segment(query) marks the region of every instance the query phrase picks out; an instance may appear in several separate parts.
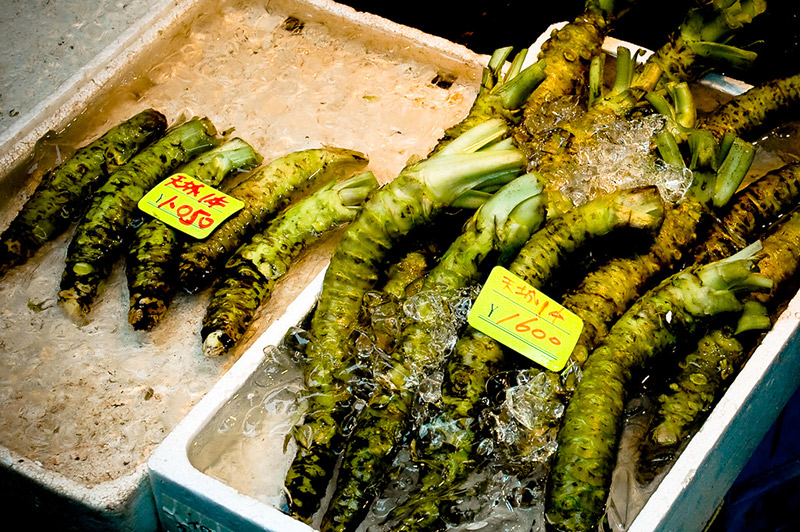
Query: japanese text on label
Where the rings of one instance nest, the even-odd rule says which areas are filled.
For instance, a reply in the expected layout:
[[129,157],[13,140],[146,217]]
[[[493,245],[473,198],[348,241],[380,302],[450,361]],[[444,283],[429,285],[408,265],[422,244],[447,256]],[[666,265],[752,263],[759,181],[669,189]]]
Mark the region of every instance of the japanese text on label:
[[495,267],[471,309],[468,319],[470,325],[550,370],[559,371],[564,368],[576,344],[583,326],[580,318],[540,291],[533,288],[519,277],[502,267]]
[[140,209],[174,228],[200,239],[207,237],[219,224],[242,208],[243,202],[193,178],[187,174],[178,173],[169,177],[150,190],[139,202]]

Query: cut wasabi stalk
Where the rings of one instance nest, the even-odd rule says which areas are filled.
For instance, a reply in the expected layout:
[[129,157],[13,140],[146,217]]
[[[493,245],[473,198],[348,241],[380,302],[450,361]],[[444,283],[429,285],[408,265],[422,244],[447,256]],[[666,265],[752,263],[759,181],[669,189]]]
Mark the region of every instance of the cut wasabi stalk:
[[521,70],[521,65],[527,54],[526,48],[520,51],[504,74],[503,69],[512,50],[508,47],[496,50],[484,70],[480,90],[466,117],[456,124],[445,130],[444,136],[430,153],[434,154],[459,137],[463,143],[463,134],[489,120],[502,119],[510,126],[519,122],[521,107],[531,93],[545,79],[544,62],[535,63]]
[[[126,260],[126,271],[129,293],[129,306],[128,321],[136,330],[150,330],[161,320],[177,289],[177,269],[180,252],[186,240],[175,230],[156,218],[142,224],[135,232],[128,250]],[[241,139],[235,138],[199,156],[178,170],[213,188],[220,184],[225,177],[235,172],[251,170],[261,163],[261,158],[250,145]]]
[[240,247],[226,264],[222,278],[214,292],[205,315],[201,332],[203,340],[203,353],[207,356],[218,356],[226,353],[239,342],[255,316],[257,310],[270,297],[275,285],[288,271],[292,263],[310,242],[324,233],[353,220],[369,194],[378,187],[378,183],[371,171],[337,183],[332,181],[310,196],[302,200],[274,219],[264,231],[254,235],[250,242]]
[[141,149],[163,133],[166,127],[166,120],[162,114],[149,108],[114,127],[99,138],[76,151],[74,155],[46,174],[38,186],[0,238],[0,277],[13,266],[26,262],[44,244],[62,233],[84,210],[89,203],[92,195],[114,171],[126,163]]
[[106,183],[95,194],[88,210],[79,224],[67,250],[66,265],[61,281],[61,289],[58,295],[59,303],[67,314],[79,322],[84,321],[92,303],[99,293],[120,253],[131,236],[131,228],[138,202],[146,192],[184,163],[219,144],[215,128],[207,118],[192,120],[173,128],[111,175]]
[[431,266],[430,261],[426,255],[419,251],[415,250],[405,255],[401,260],[391,266],[387,273],[387,280],[382,289],[383,293],[397,300],[403,300],[409,295],[408,290],[415,282],[425,276]]

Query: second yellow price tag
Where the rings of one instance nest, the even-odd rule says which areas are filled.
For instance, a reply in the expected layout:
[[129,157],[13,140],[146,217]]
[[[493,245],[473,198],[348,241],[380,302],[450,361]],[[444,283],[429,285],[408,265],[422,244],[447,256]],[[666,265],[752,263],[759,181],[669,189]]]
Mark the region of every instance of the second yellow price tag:
[[220,224],[226,219],[237,212],[244,206],[243,202],[195,179],[188,174],[178,173],[169,177],[150,190],[138,203],[139,208],[170,226],[199,239],[205,238]]
[[471,326],[552,371],[559,371],[564,368],[576,344],[583,327],[582,319],[533,287],[505,268],[495,267],[478,296],[468,316],[468,321]]

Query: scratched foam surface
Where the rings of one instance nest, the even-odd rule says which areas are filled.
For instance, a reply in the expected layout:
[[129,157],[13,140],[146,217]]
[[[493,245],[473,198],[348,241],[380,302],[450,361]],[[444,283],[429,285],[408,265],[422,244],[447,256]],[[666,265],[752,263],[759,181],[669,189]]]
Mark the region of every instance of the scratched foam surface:
[[152,8],[159,0],[122,1],[118,0],[4,0],[0,5],[0,44],[4,52],[0,64],[0,135],[35,105],[53,92]]

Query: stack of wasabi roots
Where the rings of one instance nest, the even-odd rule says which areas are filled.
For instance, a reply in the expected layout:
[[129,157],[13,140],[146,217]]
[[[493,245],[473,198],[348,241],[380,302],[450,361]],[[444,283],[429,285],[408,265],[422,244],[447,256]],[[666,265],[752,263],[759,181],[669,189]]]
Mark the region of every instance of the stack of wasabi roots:
[[[166,118],[156,110],[146,109],[91,141],[46,174],[0,238],[0,275],[26,262],[46,244],[73,227],[57,299],[65,314],[82,327],[93,319],[95,305],[102,294],[116,264],[124,259],[129,297],[128,323],[137,331],[150,331],[161,322],[179,288],[192,294],[209,288],[211,295],[201,331],[204,355],[224,355],[243,342],[246,333],[277,284],[304,250],[322,236],[351,221],[378,184],[374,174],[364,170],[369,161],[365,155],[353,150],[330,146],[300,150],[279,157],[263,165],[263,157],[245,140],[217,130],[208,118],[181,119],[168,128]],[[173,185],[172,190],[198,199],[218,196],[219,189],[244,203],[242,208],[224,221],[207,237],[199,240],[140,210],[138,204],[148,191],[167,178]],[[170,202],[174,199],[164,195],[156,201]]]
[[[731,45],[733,35],[767,8],[763,1],[695,1],[681,25],[646,62],[620,48],[613,82],[604,84],[602,42],[630,6],[619,2],[587,2],[583,13],[551,36],[532,65],[522,69],[527,51],[498,50],[489,58],[476,100],[465,119],[448,129],[427,157],[412,162],[373,195],[346,230],[326,272],[318,302],[307,321],[301,348],[305,382],[297,423],[286,441],[292,461],[285,479],[285,512],[323,531],[474,529],[501,504],[514,508],[541,506],[545,517],[530,524],[536,530],[589,531],[602,527],[627,399],[644,376],[658,366],[658,414],[641,448],[640,483],[650,483],[672,460],[766,332],[780,308],[782,287],[792,282],[797,264],[798,163],[790,163],[757,179],[748,174],[757,149],[749,140],[798,102],[799,76],[768,81],[705,114],[697,113],[690,84],[719,64],[745,69],[755,54]],[[562,372],[550,371],[518,355],[466,323],[465,314],[492,268],[500,265],[554,298],[584,321],[578,344]],[[654,165],[671,165],[688,177],[681,199],[666,201],[653,183],[598,191],[578,202],[566,194],[561,168],[574,164],[579,150],[598,142],[606,125],[657,116],[662,124],[649,142]],[[573,99],[581,112],[543,131],[541,111],[560,99]],[[522,488],[494,497],[492,480],[515,475]]]

